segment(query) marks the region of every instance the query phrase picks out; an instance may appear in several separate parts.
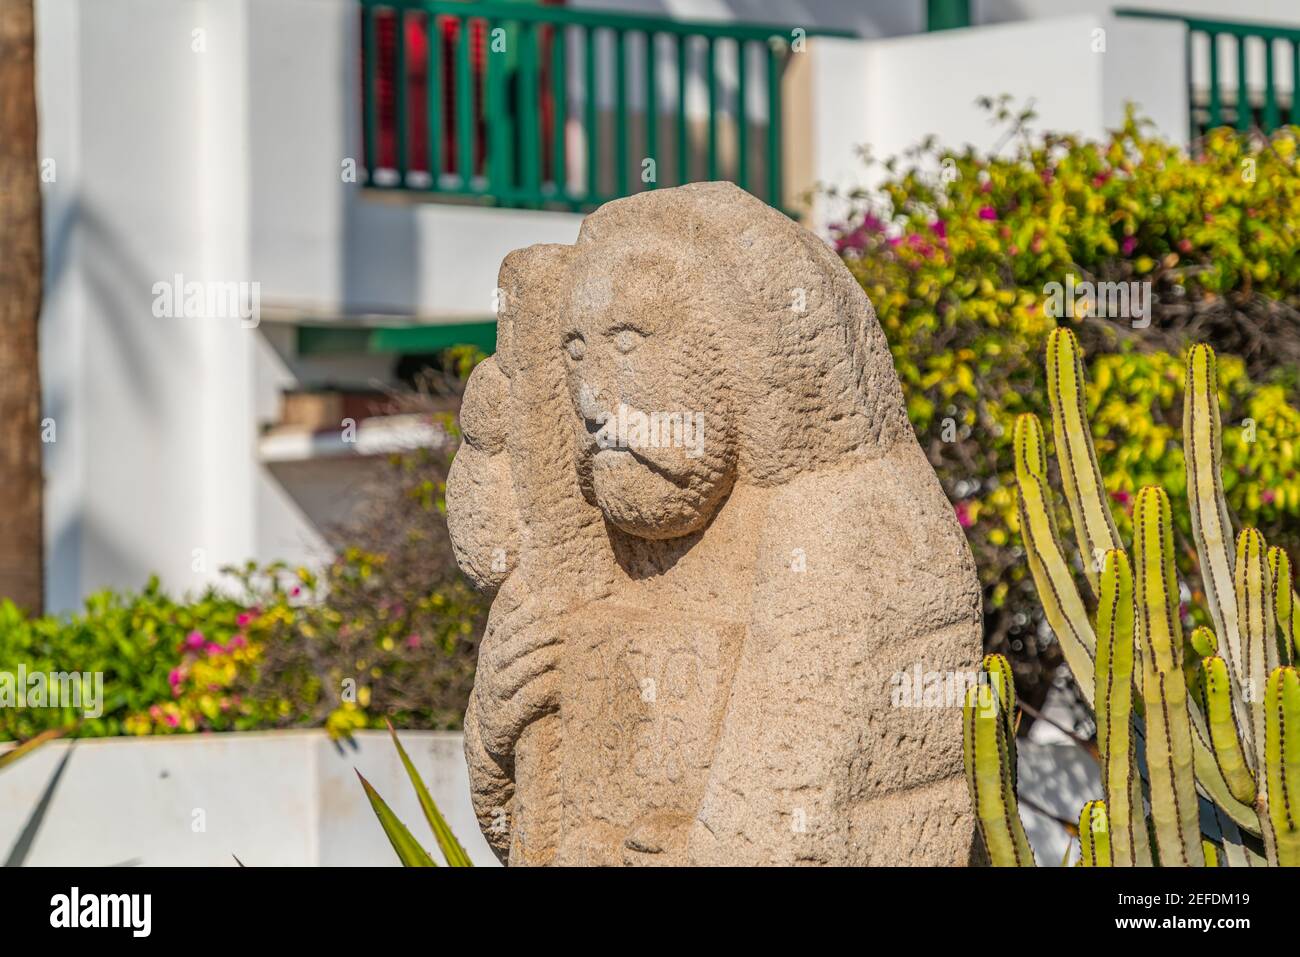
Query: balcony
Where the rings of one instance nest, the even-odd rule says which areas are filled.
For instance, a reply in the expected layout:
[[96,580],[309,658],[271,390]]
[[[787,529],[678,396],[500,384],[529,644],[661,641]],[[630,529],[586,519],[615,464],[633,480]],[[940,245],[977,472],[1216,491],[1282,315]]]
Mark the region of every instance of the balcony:
[[1244,131],[1255,127],[1268,134],[1283,125],[1300,125],[1300,29],[1256,23],[1214,20],[1157,12],[1125,9],[1117,11],[1118,16],[1177,21],[1186,26],[1186,77],[1189,107],[1189,135],[1193,141],[1215,127],[1229,125]]
[[514,3],[437,0],[361,0],[363,153],[367,185],[373,189],[412,191],[497,205],[581,211],[638,191],[702,180],[729,179],[778,207],[782,198],[782,75],[810,32],[800,27],[690,21]]

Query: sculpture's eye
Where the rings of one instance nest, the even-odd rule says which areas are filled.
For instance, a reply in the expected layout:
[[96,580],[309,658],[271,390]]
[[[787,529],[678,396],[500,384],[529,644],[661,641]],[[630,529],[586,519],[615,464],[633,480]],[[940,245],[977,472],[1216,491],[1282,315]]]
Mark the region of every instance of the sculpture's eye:
[[578,361],[582,359],[585,354],[585,341],[581,335],[576,333],[569,336],[565,342],[564,347],[571,359]]
[[634,350],[640,342],[643,337],[639,332],[631,329],[622,329],[614,336],[614,345],[618,352],[623,354],[627,354]]

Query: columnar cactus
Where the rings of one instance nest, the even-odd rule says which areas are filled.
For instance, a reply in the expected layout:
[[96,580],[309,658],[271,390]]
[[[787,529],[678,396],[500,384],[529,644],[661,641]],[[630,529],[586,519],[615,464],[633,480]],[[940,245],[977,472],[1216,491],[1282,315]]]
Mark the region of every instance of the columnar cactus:
[[[1171,503],[1163,488],[1143,488],[1135,501],[1132,564],[1110,511],[1086,416],[1083,354],[1072,331],[1060,327],[1048,339],[1047,368],[1055,449],[1080,557],[1096,613],[1090,617],[1058,535],[1042,426],[1032,414],[1015,422],[1014,439],[1020,525],[1029,567],[1046,615],[1085,699],[1096,712],[1104,800],[1087,803],[1079,819],[1083,866],[1205,866],[1300,865],[1300,672],[1289,665],[1300,655],[1300,601],[1293,590],[1290,559],[1280,547],[1268,548],[1259,531],[1245,528],[1235,540],[1220,478],[1221,434],[1215,355],[1207,345],[1195,345],[1188,356],[1184,411],[1184,447],[1191,523],[1213,630],[1202,626],[1185,636],[1179,606]],[[966,703],[967,768],[980,824],[993,864],[1032,865],[1019,824],[1014,788],[1013,692],[1005,659],[990,655]],[[1202,834],[1202,819],[1216,821],[1215,834]]]
[[1015,719],[1015,693],[1010,666],[1004,656],[994,655],[984,658],[977,683],[968,689],[964,713],[964,753],[966,774],[981,835],[994,863],[1016,866],[1032,866],[1033,855],[1019,817],[1016,798]]

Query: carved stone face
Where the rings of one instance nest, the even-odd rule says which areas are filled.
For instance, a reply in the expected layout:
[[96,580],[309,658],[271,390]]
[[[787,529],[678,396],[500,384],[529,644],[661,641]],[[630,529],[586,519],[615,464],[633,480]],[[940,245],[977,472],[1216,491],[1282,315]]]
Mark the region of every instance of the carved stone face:
[[644,539],[669,539],[694,532],[706,525],[731,487],[735,471],[727,376],[720,373],[714,339],[716,308],[697,293],[687,296],[682,274],[690,268],[668,249],[582,251],[574,260],[572,294],[560,332],[569,394],[575,418],[578,468],[585,492],[615,527]]

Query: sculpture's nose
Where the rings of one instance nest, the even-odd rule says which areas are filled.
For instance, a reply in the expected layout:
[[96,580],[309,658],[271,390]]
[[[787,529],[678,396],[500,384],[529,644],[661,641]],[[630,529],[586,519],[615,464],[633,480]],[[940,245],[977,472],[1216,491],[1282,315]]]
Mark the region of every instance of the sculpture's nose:
[[608,413],[599,401],[599,393],[585,381],[580,384],[578,396],[578,412],[582,417],[589,431],[594,433],[608,418]]

